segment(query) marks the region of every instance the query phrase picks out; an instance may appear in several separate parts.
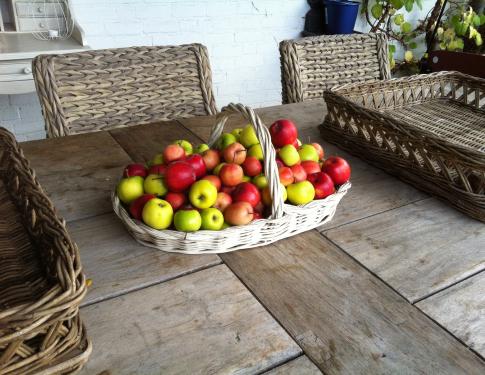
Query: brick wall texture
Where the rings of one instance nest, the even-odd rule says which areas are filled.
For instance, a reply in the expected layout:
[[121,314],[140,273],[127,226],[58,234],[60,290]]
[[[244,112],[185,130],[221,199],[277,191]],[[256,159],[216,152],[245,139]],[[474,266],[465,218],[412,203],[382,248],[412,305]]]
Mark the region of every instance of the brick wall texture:
[[[77,21],[85,31],[87,42],[94,49],[142,45],[172,45],[196,42],[202,43],[208,48],[212,67],[215,96],[219,108],[230,102],[239,102],[255,107],[267,106],[281,103],[281,89],[278,44],[281,40],[298,37],[303,28],[305,14],[309,8],[306,0],[94,0],[70,0]],[[14,132],[20,141],[36,139],[45,137],[44,126],[36,93],[12,96],[0,95],[0,124]]]

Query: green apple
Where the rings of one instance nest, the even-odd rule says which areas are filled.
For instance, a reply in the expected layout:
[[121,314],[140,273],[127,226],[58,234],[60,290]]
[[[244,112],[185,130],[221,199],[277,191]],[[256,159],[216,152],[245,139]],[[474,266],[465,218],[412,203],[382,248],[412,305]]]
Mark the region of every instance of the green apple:
[[125,204],[129,204],[136,199],[144,194],[144,190],[143,187],[144,183],[144,179],[140,176],[132,176],[134,177],[129,177],[121,179],[117,186],[117,194],[120,200]]
[[212,172],[214,175],[218,176],[221,169],[221,168],[227,163],[223,162],[219,164],[214,168]]
[[192,184],[189,191],[189,200],[192,205],[197,208],[202,209],[211,207],[216,201],[218,192],[216,186],[208,180],[199,180]]
[[145,193],[152,194],[156,195],[160,197],[164,196],[168,191],[168,189],[165,183],[164,178],[159,175],[155,174],[151,174],[146,177],[146,178],[143,185]]
[[159,229],[160,230],[168,228],[171,225],[173,217],[173,209],[171,205],[167,201],[157,198],[153,198],[144,205],[142,212],[142,217],[145,224],[155,229]]
[[211,149],[210,148],[207,144],[203,143],[204,144],[200,144],[195,148],[194,152],[198,154],[201,154],[207,150]]
[[194,209],[189,210],[179,210],[175,213],[174,220],[174,225],[176,230],[180,231],[189,232],[193,232],[199,230],[201,227],[202,221],[200,213]]
[[239,141],[244,147],[248,148],[259,143],[254,127],[250,124],[247,124],[243,129],[239,137]]
[[184,150],[187,157],[193,153],[193,147],[191,143],[186,140],[176,140],[176,141],[172,143],[175,144],[180,145]]
[[260,175],[253,177],[252,181],[255,186],[260,190],[261,190],[268,186],[268,181],[265,175],[261,174]]
[[148,161],[147,165],[150,167],[154,165],[164,164],[163,154],[161,153],[155,155],[152,160]]
[[261,161],[265,158],[263,158],[263,153],[262,148],[260,144],[256,144],[252,146],[251,146],[248,151],[247,156],[251,156],[255,157],[259,160]]
[[232,134],[236,137],[237,141],[239,142],[241,132],[243,131],[243,128],[238,128],[234,129],[231,133]]
[[300,157],[298,152],[294,146],[290,144],[291,145],[286,145],[281,148],[278,153],[278,155],[283,162],[286,166],[290,167],[299,163],[300,161]]
[[224,223],[224,217],[222,212],[216,208],[207,208],[202,210],[201,215],[202,220],[202,224],[201,228],[207,230],[220,230]]
[[251,182],[251,177],[250,177],[246,175],[244,175],[242,179],[242,182]]
[[287,190],[288,198],[289,202],[296,205],[301,205],[306,204],[310,202],[314,199],[315,195],[315,190],[313,185],[309,181],[305,180],[300,182],[291,184],[287,186]]
[[225,148],[231,144],[236,142],[237,140],[235,136],[233,134],[229,133],[223,133],[219,138],[217,142],[217,146],[220,150],[224,150]]
[[306,161],[308,160],[318,162],[319,160],[318,152],[314,146],[310,144],[303,144],[298,151],[299,156],[301,161]]

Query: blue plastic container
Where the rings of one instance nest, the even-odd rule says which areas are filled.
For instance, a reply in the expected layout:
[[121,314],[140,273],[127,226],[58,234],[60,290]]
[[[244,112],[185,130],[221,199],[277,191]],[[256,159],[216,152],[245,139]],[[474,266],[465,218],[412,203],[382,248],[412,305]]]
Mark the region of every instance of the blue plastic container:
[[344,0],[324,0],[326,20],[326,34],[350,34],[353,32],[357,16],[360,3],[359,2]]

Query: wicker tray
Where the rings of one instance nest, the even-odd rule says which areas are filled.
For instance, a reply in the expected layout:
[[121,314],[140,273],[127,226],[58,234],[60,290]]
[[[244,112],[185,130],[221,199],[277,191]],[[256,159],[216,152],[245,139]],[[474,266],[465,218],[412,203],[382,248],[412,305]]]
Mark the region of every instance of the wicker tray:
[[272,145],[269,131],[252,109],[239,104],[231,104],[219,113],[209,141],[209,146],[213,145],[222,133],[229,114],[236,113],[242,114],[246,120],[254,126],[263,151],[264,159],[264,169],[268,180],[272,201],[271,214],[269,218],[257,220],[243,226],[235,226],[219,231],[202,230],[197,232],[187,233],[171,230],[156,230],[131,217],[120,201],[115,192],[112,193],[113,210],[122,221],[129,232],[139,243],[165,251],[191,254],[214,253],[220,253],[266,245],[271,243],[317,227],[329,221],[333,218],[338,204],[351,186],[349,182],[341,186],[333,195],[321,200],[315,200],[305,205],[299,206],[284,204],[281,196],[279,178],[276,162],[276,152]]
[[328,114],[319,129],[325,139],[393,174],[421,189],[451,203],[456,208],[476,219],[485,221],[485,80],[455,72],[441,72],[430,74],[370,83],[342,85],[324,93]]
[[78,313],[80,303],[86,292],[86,285],[76,245],[72,242],[65,228],[64,222],[56,216],[54,207],[41,188],[14,138],[7,130],[0,128],[0,318],[0,375],[19,374],[65,374],[77,372],[86,361],[91,351],[91,347]]

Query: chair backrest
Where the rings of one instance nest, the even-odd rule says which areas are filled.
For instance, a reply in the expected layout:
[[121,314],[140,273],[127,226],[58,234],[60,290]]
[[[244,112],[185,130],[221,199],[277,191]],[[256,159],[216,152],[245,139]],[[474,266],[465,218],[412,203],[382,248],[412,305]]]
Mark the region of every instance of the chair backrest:
[[388,51],[387,40],[385,34],[351,34],[347,35],[329,35],[284,41],[280,42],[280,49],[283,103],[293,103],[323,98],[323,92],[337,85],[354,82],[360,82],[391,78]]
[[83,52],[58,55],[39,55],[33,61],[33,73],[45,120],[48,138],[109,129],[171,119],[213,114],[217,112],[213,94],[211,73],[207,50],[203,45],[197,44],[176,46],[138,47],[87,51]]

